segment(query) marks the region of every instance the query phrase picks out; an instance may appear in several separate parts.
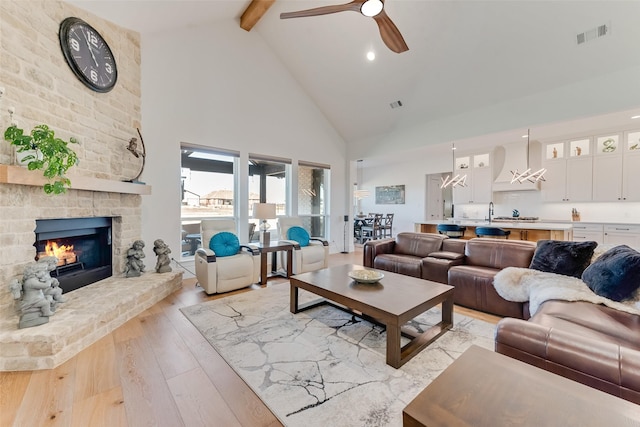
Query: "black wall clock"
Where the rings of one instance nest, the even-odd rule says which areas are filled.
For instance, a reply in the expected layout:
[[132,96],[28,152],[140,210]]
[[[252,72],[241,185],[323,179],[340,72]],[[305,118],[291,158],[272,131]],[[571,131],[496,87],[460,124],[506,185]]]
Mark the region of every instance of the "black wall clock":
[[80,18],[70,17],[63,20],[60,25],[59,34],[61,48],[67,62],[74,73],[83,83],[91,89],[98,92],[108,92],[113,88],[117,80],[117,70],[116,63],[110,48],[101,35],[91,26]]

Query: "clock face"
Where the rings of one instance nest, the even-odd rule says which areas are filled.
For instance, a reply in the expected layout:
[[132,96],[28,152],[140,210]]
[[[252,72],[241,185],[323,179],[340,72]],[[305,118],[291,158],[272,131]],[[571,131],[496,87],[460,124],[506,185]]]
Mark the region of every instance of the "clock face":
[[62,51],[70,67],[76,76],[86,85],[93,90],[99,92],[109,92],[114,86],[117,79],[117,70],[115,60],[109,47],[100,34],[91,26],[79,18],[69,17],[62,21],[59,32],[59,37]]

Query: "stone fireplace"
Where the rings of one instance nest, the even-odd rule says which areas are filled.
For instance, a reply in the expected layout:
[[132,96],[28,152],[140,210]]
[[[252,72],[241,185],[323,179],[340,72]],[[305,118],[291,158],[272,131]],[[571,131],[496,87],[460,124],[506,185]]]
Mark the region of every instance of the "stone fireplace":
[[[174,272],[158,274],[153,271],[154,260],[150,257],[146,260],[147,272],[138,278],[125,278],[123,274],[124,255],[133,242],[141,237],[141,199],[143,194],[151,194],[148,186],[104,179],[72,177],[73,188],[63,195],[51,197],[43,193],[41,185],[32,185],[32,172],[20,167],[0,164],[0,277],[2,281],[0,288],[0,370],[30,370],[54,368],[176,290],[181,286],[182,274]],[[86,263],[85,267],[105,263],[96,269],[107,276],[79,289],[67,290],[66,297],[68,301],[60,306],[47,324],[18,330],[19,317],[15,312],[14,301],[7,285],[12,277],[20,277],[26,264],[37,259],[39,253],[46,252],[46,241],[56,240],[59,246],[74,246],[78,253],[69,256],[59,270],[61,286],[75,286],[76,278],[84,275],[78,263]],[[108,250],[106,254],[86,256],[96,245]]]

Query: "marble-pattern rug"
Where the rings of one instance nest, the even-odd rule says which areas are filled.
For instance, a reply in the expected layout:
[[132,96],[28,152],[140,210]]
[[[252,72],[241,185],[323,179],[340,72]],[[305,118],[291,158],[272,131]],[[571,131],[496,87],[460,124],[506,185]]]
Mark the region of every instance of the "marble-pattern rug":
[[[454,327],[397,370],[385,363],[386,336],[384,328],[327,305],[293,315],[289,310],[289,283],[284,283],[180,309],[183,313],[281,421],[285,426],[402,426],[402,409],[441,372],[472,344],[493,350],[495,325],[454,313]],[[440,321],[440,308],[436,307],[411,321],[411,327],[421,330]],[[301,290],[301,302],[317,297]]]

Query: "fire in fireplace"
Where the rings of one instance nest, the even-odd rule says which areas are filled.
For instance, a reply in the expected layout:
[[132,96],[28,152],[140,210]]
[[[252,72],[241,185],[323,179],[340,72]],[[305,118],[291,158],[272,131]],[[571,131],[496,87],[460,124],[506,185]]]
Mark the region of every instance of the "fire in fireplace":
[[64,293],[68,292],[112,276],[112,220],[108,217],[94,217],[90,218],[81,218],[36,220],[36,240],[34,244],[37,253],[36,260],[44,256],[56,256],[58,260],[57,267],[50,275],[57,278]]

